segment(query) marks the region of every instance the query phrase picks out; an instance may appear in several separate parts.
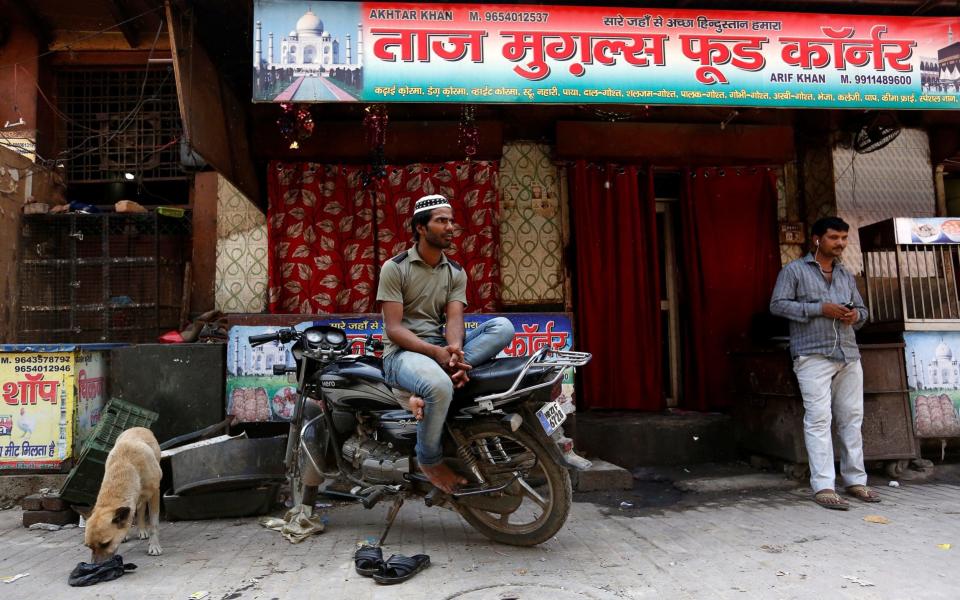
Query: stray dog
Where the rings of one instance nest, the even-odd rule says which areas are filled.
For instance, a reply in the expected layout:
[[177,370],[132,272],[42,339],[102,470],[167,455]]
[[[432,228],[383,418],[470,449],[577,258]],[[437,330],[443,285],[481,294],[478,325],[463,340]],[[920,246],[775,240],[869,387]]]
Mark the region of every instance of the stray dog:
[[[135,427],[123,432],[118,438],[105,463],[105,474],[94,507],[86,516],[84,544],[92,550],[92,562],[99,563],[109,559],[115,554],[120,543],[126,540],[135,512],[138,518],[139,539],[149,538],[148,554],[155,557],[162,554],[158,534],[160,499],[160,483],[162,474],[160,464],[161,452],[158,442],[150,429]],[[145,514],[149,504],[150,530],[145,527]]]

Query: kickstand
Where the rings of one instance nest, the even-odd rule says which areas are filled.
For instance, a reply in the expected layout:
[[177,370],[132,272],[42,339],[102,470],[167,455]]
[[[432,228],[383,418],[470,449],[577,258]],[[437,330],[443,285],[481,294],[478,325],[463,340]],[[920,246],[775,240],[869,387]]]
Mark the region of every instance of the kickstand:
[[397,494],[395,499],[387,514],[386,524],[378,542],[377,546],[382,547],[393,524],[404,502],[404,498],[402,494]]

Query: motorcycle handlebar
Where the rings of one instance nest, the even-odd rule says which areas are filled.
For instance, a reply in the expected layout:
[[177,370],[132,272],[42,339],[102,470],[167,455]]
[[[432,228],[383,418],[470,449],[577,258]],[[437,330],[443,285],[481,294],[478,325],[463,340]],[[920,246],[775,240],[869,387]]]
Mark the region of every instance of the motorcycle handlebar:
[[253,335],[248,337],[248,341],[251,346],[256,346],[264,344],[278,339],[278,333],[269,333],[265,334]]

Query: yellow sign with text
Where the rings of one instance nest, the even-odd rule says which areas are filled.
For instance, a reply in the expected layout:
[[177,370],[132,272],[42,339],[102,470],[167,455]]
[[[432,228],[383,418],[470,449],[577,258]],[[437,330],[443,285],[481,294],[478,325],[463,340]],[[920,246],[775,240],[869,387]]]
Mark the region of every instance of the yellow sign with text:
[[72,456],[72,436],[74,409],[74,354],[70,352],[52,352],[48,353],[0,353],[0,465],[1,469],[55,469]]

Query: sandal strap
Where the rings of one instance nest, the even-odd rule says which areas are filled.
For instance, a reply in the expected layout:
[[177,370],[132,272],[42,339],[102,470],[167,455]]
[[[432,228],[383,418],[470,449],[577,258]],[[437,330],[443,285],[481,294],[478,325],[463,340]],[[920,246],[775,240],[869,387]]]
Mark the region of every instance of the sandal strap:
[[421,554],[410,557],[402,555],[393,555],[384,562],[383,575],[401,577],[410,573],[417,569],[424,560],[429,560],[427,556]]
[[814,499],[819,503],[835,505],[845,505],[849,503],[834,491],[825,491],[825,490],[815,494]]
[[383,560],[382,553],[382,549],[379,547],[363,546],[356,551],[354,556],[355,562],[366,561],[379,562]]

